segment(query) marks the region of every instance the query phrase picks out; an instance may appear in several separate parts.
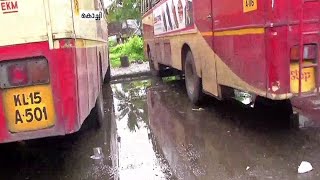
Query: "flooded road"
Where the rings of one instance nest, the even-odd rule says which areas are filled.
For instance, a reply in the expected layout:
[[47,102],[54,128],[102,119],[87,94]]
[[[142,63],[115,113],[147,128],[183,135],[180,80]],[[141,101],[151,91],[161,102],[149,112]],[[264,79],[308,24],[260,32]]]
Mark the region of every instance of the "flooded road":
[[[294,130],[289,129],[290,125],[290,118],[287,116],[275,111],[263,112],[256,112],[252,109],[246,108],[235,102],[218,102],[213,100],[205,107],[203,111],[198,111],[189,103],[182,86],[178,83],[174,83],[173,87],[163,86],[153,88],[148,91],[148,106],[150,126],[155,140],[162,151],[174,173],[178,179],[286,179],[290,180],[299,179],[320,179],[319,130],[314,129]],[[297,174],[297,169],[301,161],[310,161],[314,168],[312,172],[300,175]]]
[[[278,109],[266,109],[262,111],[253,110],[233,101],[218,102],[212,98],[207,98],[208,103],[201,107],[194,107],[189,101],[185,91],[184,82],[179,80],[167,80],[163,81],[146,79],[127,82],[120,82],[104,87],[105,113],[105,121],[101,129],[94,128],[90,117],[79,132],[63,137],[46,138],[18,143],[2,144],[0,158],[1,166],[0,179],[95,179],[147,180],[170,179],[181,179],[192,180],[196,179],[233,180],[278,179],[299,180],[320,179],[320,128],[290,129],[291,121],[287,114],[282,114]],[[298,174],[297,170],[302,160],[312,163],[314,170],[305,174]],[[104,158],[93,160],[92,156],[96,147],[101,147]]]
[[146,92],[147,94],[147,87],[151,86],[150,80],[146,80],[142,81],[138,81],[118,84],[113,85],[114,99],[114,103],[116,111],[116,118],[120,145],[119,146],[119,173],[120,179],[137,179],[141,180],[164,179],[172,179],[173,177],[166,161],[156,149],[156,148],[152,142],[150,131],[150,127],[148,123],[148,107],[146,103],[147,99]]
[[[187,98],[182,81],[170,81],[165,83],[150,81],[138,81],[129,83],[115,84],[113,87],[115,95],[115,107],[118,108],[117,117],[118,132],[121,139],[119,155],[120,165],[120,179],[203,179],[283,179],[293,180],[298,179],[320,179],[320,155],[319,130],[310,128],[297,130],[290,128],[292,123],[289,115],[276,109],[256,110],[246,107],[234,101],[219,102],[209,97],[207,104],[200,108],[192,105]],[[314,170],[305,174],[298,174],[297,169],[302,161],[309,161],[313,166]],[[121,91],[122,96],[116,94]]]

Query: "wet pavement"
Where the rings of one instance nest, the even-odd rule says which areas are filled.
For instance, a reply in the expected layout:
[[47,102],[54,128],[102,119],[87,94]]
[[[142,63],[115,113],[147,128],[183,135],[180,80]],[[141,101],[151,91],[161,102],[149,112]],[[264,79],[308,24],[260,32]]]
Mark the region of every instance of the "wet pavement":
[[[118,167],[116,126],[115,121],[111,121],[114,116],[111,88],[110,86],[104,86],[105,120],[101,128],[97,129],[92,118],[87,119],[79,132],[69,135],[61,137],[52,137],[15,143],[3,144],[0,145],[0,180],[26,180],[30,179],[43,180],[56,180],[61,179],[65,180],[98,179],[118,179],[117,167]],[[93,149],[97,147],[101,147],[104,158],[95,160],[90,157],[94,154]]]
[[113,68],[111,70],[111,76],[113,80],[123,79],[126,78],[131,78],[134,76],[141,76],[150,75],[150,71],[149,64],[148,62],[144,62],[140,64],[138,63],[131,63],[129,67],[125,67]]
[[[158,144],[167,160],[175,175],[179,179],[286,179],[290,180],[297,179],[320,179],[319,130],[310,128],[297,130],[290,129],[290,117],[276,110],[258,111],[243,106],[233,101],[225,102],[218,102],[212,99],[204,109],[203,111],[195,111],[195,108],[189,103],[184,91],[182,91],[182,85],[174,84],[174,87],[167,88],[162,86],[151,89],[148,93],[149,117],[151,130]],[[309,161],[315,169],[307,174],[297,175],[297,169],[301,161]]]
[[[173,78],[163,81],[149,79],[126,82],[120,82],[104,87],[105,109],[106,118],[102,128],[98,129],[91,127],[90,118],[80,131],[74,134],[63,137],[57,137],[28,141],[21,143],[0,144],[1,151],[0,158],[1,166],[0,179],[140,179],[191,179],[243,180],[268,179],[286,179],[291,180],[320,179],[320,129],[311,127],[299,129],[289,128],[292,123],[289,115],[283,113],[277,109],[254,110],[234,101],[227,101],[219,102],[211,98],[207,98],[208,102],[200,108],[190,104],[185,91],[184,82]],[[297,169],[302,160],[312,163],[314,170],[305,174],[298,174]],[[101,147],[105,158],[98,160],[90,158],[95,147]]]

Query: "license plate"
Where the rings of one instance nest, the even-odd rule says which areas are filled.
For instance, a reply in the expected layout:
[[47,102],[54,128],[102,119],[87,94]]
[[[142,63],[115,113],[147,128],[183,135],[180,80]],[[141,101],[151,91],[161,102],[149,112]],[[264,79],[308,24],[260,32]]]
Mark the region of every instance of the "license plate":
[[[301,78],[301,92],[309,92],[314,90],[315,88],[315,71],[314,67],[309,67],[311,68],[304,68],[302,69]],[[290,76],[291,92],[294,93],[299,93],[299,63],[292,63],[290,66]],[[311,63],[312,62],[304,62],[305,65],[307,65]]]
[[4,90],[3,95],[3,100],[5,109],[5,113],[8,126],[10,132],[18,132],[31,131],[48,128],[54,126],[55,122],[55,114],[52,95],[51,87],[48,85],[41,85],[37,86],[31,86],[27,87],[10,89]]

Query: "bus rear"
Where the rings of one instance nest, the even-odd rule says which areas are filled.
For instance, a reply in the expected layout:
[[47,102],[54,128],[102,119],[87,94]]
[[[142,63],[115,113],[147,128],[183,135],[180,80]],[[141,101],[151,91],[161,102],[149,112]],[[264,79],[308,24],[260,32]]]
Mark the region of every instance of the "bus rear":
[[267,39],[266,43],[269,66],[269,87],[271,92],[276,91],[289,92],[296,96],[301,96],[319,93],[319,66],[318,68],[319,59],[318,52],[319,54],[320,14],[317,12],[320,7],[320,1],[314,0],[294,0],[290,1],[282,1],[267,4],[267,12],[268,16],[266,26],[266,35]]
[[[47,0],[43,1],[33,0],[23,1],[11,0],[9,1],[0,1],[0,92],[1,96],[0,103],[0,143],[7,142],[68,134],[79,130],[83,121],[95,104],[95,102],[101,88],[100,78],[103,71],[106,72],[106,69],[101,70],[98,66],[102,66],[102,62],[98,60],[97,47],[90,48],[86,48],[82,40],[76,39],[75,31],[75,27],[79,26],[74,17],[78,7],[71,0],[67,1],[57,1]],[[81,87],[78,82],[86,78],[87,93],[92,93],[86,95],[81,99],[79,94]],[[86,1],[93,8],[95,8],[93,2]],[[89,84],[88,81],[95,81],[96,83]],[[98,27],[97,22],[94,22],[94,27]],[[91,57],[93,62],[87,62]],[[84,113],[80,114],[79,109]],[[106,51],[101,54],[104,56]],[[86,104],[82,103],[84,100]],[[96,31],[96,29],[90,31]]]
[[169,68],[180,70],[185,76],[186,87],[190,100],[197,105],[201,101],[204,93],[221,99],[243,93],[248,94],[251,99],[249,104],[255,103],[257,99],[274,103],[282,102],[286,104],[291,99],[295,100],[309,96],[318,98],[319,86],[319,45],[320,19],[318,11],[320,4],[319,0],[294,0],[274,1],[252,0],[228,0],[222,1],[214,0],[141,0],[143,17],[142,21],[144,29],[145,45],[145,54],[149,59],[153,71],[158,75]]

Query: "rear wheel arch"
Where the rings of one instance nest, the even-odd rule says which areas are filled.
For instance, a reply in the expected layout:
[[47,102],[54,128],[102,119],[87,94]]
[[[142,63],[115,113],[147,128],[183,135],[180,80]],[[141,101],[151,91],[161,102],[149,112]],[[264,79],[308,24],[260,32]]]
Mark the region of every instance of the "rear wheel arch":
[[102,85],[103,83],[105,84],[109,83],[111,79],[111,68],[109,56],[109,51],[107,55],[108,61],[108,65],[107,63],[108,67],[106,72],[104,75],[103,68],[102,59],[101,52],[99,52],[99,61],[100,75],[102,79]]
[[154,58],[153,58],[151,49],[149,44],[147,44],[147,53],[148,59],[150,70],[152,75],[157,76],[161,76],[160,70],[161,72],[160,66]]
[[151,53],[151,50],[149,44],[147,44],[147,52],[149,56],[149,53]]
[[152,62],[155,62],[155,60],[153,56],[150,44],[147,44],[147,52],[148,60],[152,60]]

